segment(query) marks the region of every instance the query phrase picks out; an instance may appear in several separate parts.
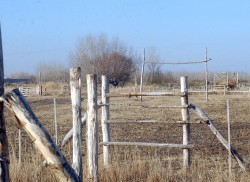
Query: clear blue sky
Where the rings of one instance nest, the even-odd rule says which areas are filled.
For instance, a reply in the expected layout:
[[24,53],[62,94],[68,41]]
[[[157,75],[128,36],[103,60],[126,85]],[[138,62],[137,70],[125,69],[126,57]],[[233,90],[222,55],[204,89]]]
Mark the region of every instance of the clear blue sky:
[[[0,19],[1,23],[5,66],[5,75],[17,72],[25,72],[34,73],[38,63],[43,61],[50,62],[56,61],[67,65],[70,51],[74,51],[78,39],[90,33],[94,35],[102,33],[106,34],[110,38],[116,36],[139,52],[144,48],[154,47],[158,50],[162,60],[171,61],[193,61],[205,59],[205,48],[208,47],[208,56],[213,59],[209,64],[209,70],[216,71],[243,71],[250,72],[250,0],[244,0],[170,0],[96,0],[92,1],[80,0],[0,0]],[[204,65],[180,66],[165,66],[165,69],[172,70],[178,69],[183,70],[204,70]]]

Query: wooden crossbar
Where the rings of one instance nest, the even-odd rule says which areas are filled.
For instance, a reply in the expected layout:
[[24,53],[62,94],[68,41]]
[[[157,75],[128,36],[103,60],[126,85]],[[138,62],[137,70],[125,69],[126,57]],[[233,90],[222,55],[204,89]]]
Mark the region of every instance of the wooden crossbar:
[[[228,90],[230,91],[225,91],[228,93],[249,93],[250,91],[246,90],[248,91],[242,91],[234,90],[236,91],[232,90]],[[226,92],[223,90],[215,90],[217,91],[211,90],[213,91],[208,91],[208,93],[213,94],[214,92],[214,94],[218,93],[222,93]],[[189,91],[188,93],[190,94],[195,93],[205,93],[205,91]]]
[[147,96],[182,96],[186,95],[184,93],[180,93],[166,92],[143,92],[139,93],[121,93],[117,94],[113,93],[107,93],[106,96],[109,97],[131,97],[136,96],[134,97]]
[[156,64],[175,64],[173,65],[182,64],[198,64],[210,61],[211,60],[213,59],[204,59],[206,60],[198,61],[194,61],[180,62],[157,62],[143,61],[143,63],[148,63],[153,64],[151,63]]
[[[135,123],[139,123],[137,124],[144,123],[158,123],[173,124],[185,124],[189,123],[186,121],[179,121],[169,122],[165,121],[151,120],[107,120],[103,122],[105,123],[116,124],[120,124]],[[198,124],[203,122],[199,120],[196,121],[192,122],[189,122],[190,125],[191,124]]]
[[189,144],[187,145],[180,144],[176,144],[160,143],[154,143],[138,142],[102,142],[98,144],[106,146],[114,145],[123,146],[135,146],[152,147],[156,147],[173,148],[183,148],[181,149],[187,148],[191,148],[194,146]]
[[[178,106],[163,105],[156,106],[156,105],[154,106],[153,104],[152,106],[148,105],[137,104],[123,103],[116,103],[112,104],[108,104],[112,106],[113,105],[123,105],[135,107],[139,107],[150,108],[188,108],[188,105]],[[102,104],[100,105],[98,106],[105,106]]]
[[151,106],[141,105],[142,107],[149,108],[188,108],[188,105],[178,106],[171,106],[167,105],[155,106]]

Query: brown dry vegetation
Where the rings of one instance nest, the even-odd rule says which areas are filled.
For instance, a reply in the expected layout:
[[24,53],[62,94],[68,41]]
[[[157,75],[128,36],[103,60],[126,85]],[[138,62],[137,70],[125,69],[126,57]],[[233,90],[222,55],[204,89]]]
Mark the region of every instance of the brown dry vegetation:
[[[112,147],[112,166],[108,169],[103,169],[102,164],[102,148],[99,146],[99,177],[100,181],[114,182],[131,181],[145,181],[149,182],[168,181],[229,181],[228,172],[227,159],[228,153],[205,124],[191,124],[191,143],[195,145],[192,151],[192,164],[190,169],[187,173],[182,170],[182,149],[173,149],[142,147]],[[111,98],[111,119],[135,119],[140,120],[147,119],[166,121],[166,124],[159,124],[155,123],[149,124],[111,124],[111,135],[112,141],[132,141],[174,143],[182,143],[182,126],[173,122],[181,120],[181,114],[180,109],[164,108],[152,108],[149,106],[172,105],[180,105],[180,97],[144,97],[142,102],[137,98]],[[207,114],[211,117],[224,136],[227,136],[226,109],[226,98],[230,99],[232,130],[232,143],[247,163],[250,162],[250,143],[249,139],[250,133],[250,95],[215,95],[209,96],[209,101],[205,102],[205,95],[190,95],[189,102],[196,104],[205,110]],[[5,110],[11,162],[10,165],[10,174],[12,181],[56,181],[56,179],[49,169],[41,166],[43,159],[40,155],[33,147],[31,141],[23,131],[22,133],[23,137],[22,142],[22,162],[20,167],[18,164],[18,131],[15,120],[9,111]],[[54,135],[54,127],[53,98],[57,97],[58,119],[58,129],[59,139],[60,141],[72,126],[71,105],[70,96],[60,94],[60,96],[29,97],[27,98],[33,110],[40,120],[45,126],[52,136]],[[233,173],[231,179],[233,181],[250,181],[250,176],[248,172],[242,172],[236,162],[233,160]],[[68,160],[72,161],[71,150],[72,143],[70,143],[62,149]],[[84,181],[87,181],[86,171],[85,144],[85,127],[84,130],[83,148],[84,168]],[[195,114],[191,113],[191,121],[200,120]],[[83,113],[86,109],[86,99],[82,101]],[[101,129],[100,131],[100,140],[101,138]]]

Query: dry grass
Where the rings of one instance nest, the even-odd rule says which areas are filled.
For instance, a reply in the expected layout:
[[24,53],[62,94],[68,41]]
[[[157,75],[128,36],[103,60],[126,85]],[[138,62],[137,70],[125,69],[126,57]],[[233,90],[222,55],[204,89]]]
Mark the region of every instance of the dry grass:
[[[227,152],[205,124],[191,124],[191,143],[195,145],[192,151],[192,165],[188,172],[183,171],[182,166],[182,150],[178,149],[171,149],[136,147],[112,147],[112,164],[110,168],[104,170],[102,163],[102,149],[100,146],[99,157],[100,164],[99,171],[99,177],[100,181],[114,182],[131,181],[144,181],[148,182],[169,181],[228,181]],[[180,105],[180,98],[176,97],[146,97],[141,103],[139,98],[111,98],[111,119],[138,119],[136,120],[150,119],[166,121],[166,124],[111,124],[111,135],[112,141],[135,141],[173,143],[182,143],[182,126],[173,122],[181,120],[181,114],[179,109],[149,108],[153,105]],[[210,96],[209,101],[206,103],[204,95],[191,95],[188,101],[202,107],[214,121],[224,136],[227,136],[226,111],[226,99],[230,98],[231,109],[232,131],[232,143],[247,162],[250,161],[250,143],[249,139],[250,133],[250,114],[249,110],[250,106],[250,95],[216,95]],[[49,169],[40,165],[43,160],[41,156],[36,152],[26,134],[23,131],[22,148],[23,153],[21,166],[18,165],[18,158],[17,154],[18,146],[18,131],[15,125],[15,120],[7,110],[5,113],[6,119],[11,161],[10,166],[10,172],[12,181],[57,181]],[[27,98],[35,113],[51,134],[53,136],[54,132],[53,96],[45,96],[41,97],[33,97]],[[57,98],[58,115],[59,139],[60,141],[72,126],[71,119],[71,104],[69,95],[59,95]],[[242,172],[236,162],[233,160],[233,173],[231,179],[233,181],[250,181],[250,175],[246,172]],[[70,162],[71,160],[71,142],[62,151]],[[86,151],[85,144],[85,129],[83,129],[84,136],[83,143],[83,150],[84,156]],[[191,121],[200,119],[191,112]],[[86,159],[84,158],[84,174],[86,180]],[[86,109],[86,98],[82,104],[84,112]]]

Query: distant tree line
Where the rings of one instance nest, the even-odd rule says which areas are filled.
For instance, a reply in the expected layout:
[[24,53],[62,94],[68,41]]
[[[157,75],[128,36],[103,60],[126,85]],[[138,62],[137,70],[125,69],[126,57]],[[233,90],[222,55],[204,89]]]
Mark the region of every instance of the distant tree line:
[[10,75],[9,74],[9,78],[16,79],[26,79],[30,81],[31,82],[36,82],[36,76],[33,75],[28,73],[22,72],[16,72],[18,73],[14,73]]

